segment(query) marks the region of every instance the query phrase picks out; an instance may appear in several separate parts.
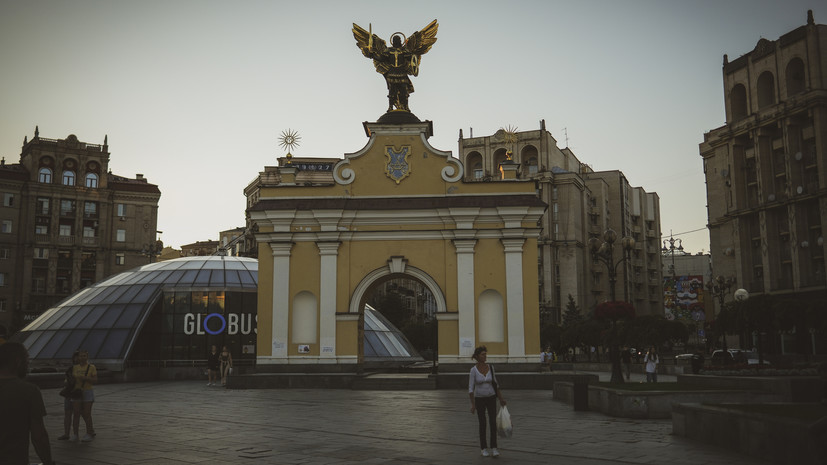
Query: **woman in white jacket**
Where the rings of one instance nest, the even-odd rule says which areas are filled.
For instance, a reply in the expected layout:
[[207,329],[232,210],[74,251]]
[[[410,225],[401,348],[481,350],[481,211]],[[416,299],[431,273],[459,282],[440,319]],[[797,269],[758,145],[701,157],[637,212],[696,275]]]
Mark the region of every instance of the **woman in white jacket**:
[[645,369],[647,380],[647,382],[652,382],[657,383],[657,366],[659,362],[659,359],[654,346],[651,346],[649,350],[644,359]]
[[[469,376],[469,393],[471,404],[471,413],[477,413],[479,424],[479,434],[482,457],[492,456],[497,458],[500,454],[497,448],[496,405],[497,397],[503,407],[506,403],[497,385],[497,381],[492,367],[487,364],[487,350],[484,345],[476,348],[472,357],[477,363],[471,368]],[[486,410],[488,414],[488,421],[490,432],[490,440],[491,450],[489,451],[486,439]]]

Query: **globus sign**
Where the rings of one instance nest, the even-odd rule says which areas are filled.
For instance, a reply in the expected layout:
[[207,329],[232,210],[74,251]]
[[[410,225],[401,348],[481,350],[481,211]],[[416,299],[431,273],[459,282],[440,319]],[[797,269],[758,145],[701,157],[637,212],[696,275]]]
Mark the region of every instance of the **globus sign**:
[[212,313],[202,317],[202,314],[188,313],[184,315],[184,333],[187,335],[205,335],[203,334],[217,335],[225,332],[229,335],[241,334],[246,335],[252,333],[257,334],[257,328],[253,327],[253,321],[257,322],[257,315],[249,314],[241,314],[231,313],[225,316],[219,313]]

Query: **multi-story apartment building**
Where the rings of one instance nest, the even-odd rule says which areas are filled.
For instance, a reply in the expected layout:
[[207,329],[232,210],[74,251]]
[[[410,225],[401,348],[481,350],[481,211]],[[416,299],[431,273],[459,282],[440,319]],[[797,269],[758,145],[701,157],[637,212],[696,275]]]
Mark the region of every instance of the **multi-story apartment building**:
[[542,219],[538,262],[540,281],[541,318],[545,321],[560,322],[561,314],[570,294],[585,313],[611,297],[609,271],[605,263],[596,260],[588,245],[590,238],[602,239],[604,231],[612,228],[617,234],[618,239],[614,246],[613,266],[622,260],[623,254],[620,237],[631,237],[636,241],[626,260],[617,266],[616,298],[634,303],[638,315],[663,314],[663,304],[660,244],[661,235],[659,198],[656,193],[647,193],[642,187],[632,187],[621,171],[594,171],[589,165],[582,163],[568,148],[560,149],[542,120],[539,130],[510,133],[500,131],[490,136],[464,138],[460,131],[459,157],[465,168],[466,182],[505,182],[499,172],[501,165],[509,160],[519,164],[518,177],[522,179],[531,178],[537,182],[539,196],[549,207]]
[[18,164],[0,164],[0,188],[3,198],[0,218],[0,335],[19,329],[46,309],[76,291],[106,277],[150,261],[150,251],[156,243],[157,213],[160,190],[140,174],[133,179],[112,174],[108,167],[110,153],[106,138],[102,145],[85,143],[70,135],[64,139],[49,139],[40,137],[37,128],[32,139],[25,138]]
[[705,134],[700,146],[707,186],[707,198],[713,270],[715,276],[736,277],[736,288],[744,288],[751,294],[771,294],[821,307],[827,300],[827,280],[824,257],[827,250],[823,230],[827,216],[827,47],[827,26],[815,24],[811,10],[805,25],[788,32],[776,40],[760,39],[753,50],[732,61],[724,54],[723,77],[725,96],[726,124]]

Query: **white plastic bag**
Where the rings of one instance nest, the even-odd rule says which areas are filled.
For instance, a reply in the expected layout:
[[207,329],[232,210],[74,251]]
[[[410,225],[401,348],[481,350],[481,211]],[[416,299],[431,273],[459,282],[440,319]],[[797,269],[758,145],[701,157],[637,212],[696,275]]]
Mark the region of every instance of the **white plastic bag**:
[[498,434],[499,437],[509,438],[512,437],[513,429],[510,415],[508,411],[507,407],[503,406],[500,409],[496,419]]

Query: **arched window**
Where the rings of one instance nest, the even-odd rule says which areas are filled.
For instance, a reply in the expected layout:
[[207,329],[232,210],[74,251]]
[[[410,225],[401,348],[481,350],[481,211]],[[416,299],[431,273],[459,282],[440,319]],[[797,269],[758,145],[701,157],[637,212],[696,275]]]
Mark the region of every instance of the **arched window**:
[[92,173],[88,173],[86,176],[85,181],[85,186],[88,188],[97,188],[98,186],[98,178],[97,174]]
[[806,87],[805,72],[805,68],[803,60],[799,58],[794,58],[787,65],[785,74],[786,78],[786,93],[787,97],[803,92]]
[[774,77],[772,73],[768,71],[765,71],[759,76],[757,81],[758,101],[758,108],[760,109],[766,107],[775,103],[775,90]]
[[738,84],[731,89],[730,96],[731,115],[733,122],[745,118],[748,114],[747,107],[747,96],[745,87],[741,84]]
[[529,176],[537,174],[539,170],[538,163],[538,153],[537,148],[531,145],[527,145],[522,149],[520,159],[521,167],[523,174]]
[[39,170],[39,174],[38,181],[41,183],[45,183],[50,184],[52,181],[52,170],[44,167]]
[[494,156],[494,166],[495,166],[498,171],[499,169],[499,165],[506,161],[507,159],[506,153],[506,149],[504,148],[500,148],[495,151]]
[[75,173],[72,171],[67,170],[63,172],[63,185],[70,186],[74,186],[75,184]]
[[297,344],[314,344],[317,342],[318,310],[317,299],[315,295],[307,291],[302,291],[295,296],[293,302],[292,329],[292,343]]
[[480,153],[475,151],[469,154],[466,159],[466,172],[472,175],[474,179],[482,179],[484,176],[484,172],[482,162],[482,157]]
[[495,290],[489,289],[481,293],[479,299],[479,337],[481,342],[504,342],[504,304],[502,295]]

